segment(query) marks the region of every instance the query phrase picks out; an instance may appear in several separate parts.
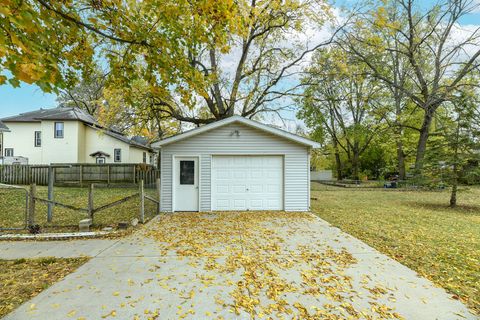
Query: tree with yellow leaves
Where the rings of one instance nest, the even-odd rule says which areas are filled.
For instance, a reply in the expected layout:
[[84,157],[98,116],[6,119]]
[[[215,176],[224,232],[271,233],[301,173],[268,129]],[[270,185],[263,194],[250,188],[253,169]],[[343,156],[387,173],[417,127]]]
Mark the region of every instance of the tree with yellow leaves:
[[106,67],[108,74],[105,80],[105,88],[122,94],[122,99],[126,105],[138,104],[138,96],[131,93],[140,91],[135,86],[140,84],[143,91],[142,104],[159,114],[163,118],[171,118],[199,125],[227,117],[235,113],[252,118],[261,112],[279,112],[281,108],[275,103],[297,89],[294,81],[289,81],[298,71],[298,66],[308,54],[327,42],[310,44],[306,37],[300,36],[307,26],[321,26],[329,17],[329,7],[324,0],[252,0],[248,1],[178,0],[127,1],[111,0],[73,0],[61,1],[39,0],[2,0],[0,11],[0,62],[2,69],[11,72],[2,74],[0,82],[18,86],[20,81],[37,84],[46,92],[72,86],[82,78],[88,78],[98,64]]

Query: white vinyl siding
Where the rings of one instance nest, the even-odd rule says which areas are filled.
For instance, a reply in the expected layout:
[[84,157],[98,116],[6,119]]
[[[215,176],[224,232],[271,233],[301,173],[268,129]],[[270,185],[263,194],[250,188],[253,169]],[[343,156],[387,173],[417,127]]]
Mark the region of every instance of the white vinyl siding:
[[[161,147],[161,182],[162,186],[161,203],[161,211],[172,212],[172,163],[173,155],[200,156],[200,211],[212,211],[211,196],[211,170],[212,156],[219,155],[277,155],[284,156],[284,209],[288,211],[305,211],[309,210],[308,199],[309,180],[308,175],[308,163],[309,147],[258,129],[237,122],[226,125]],[[238,131],[238,136],[234,131]]]

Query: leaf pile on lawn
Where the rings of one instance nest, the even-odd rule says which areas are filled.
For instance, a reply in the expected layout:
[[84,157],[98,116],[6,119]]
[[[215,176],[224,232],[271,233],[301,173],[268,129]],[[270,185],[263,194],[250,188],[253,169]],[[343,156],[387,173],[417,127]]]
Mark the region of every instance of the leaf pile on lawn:
[[[41,258],[37,259],[0,260],[0,318],[13,310],[22,303],[32,298],[73,271],[86,262],[89,258],[71,258],[67,259],[53,258]],[[32,304],[29,309],[34,310],[36,305]]]
[[[282,228],[289,233],[295,233],[295,224],[308,224],[313,217],[306,213],[276,213],[276,217],[272,220],[272,213],[262,212],[246,212],[230,213],[216,213],[215,216],[198,213],[180,213],[163,217],[146,231],[146,235],[157,240],[163,255],[175,253],[179,259],[189,258],[189,264],[196,267],[203,266],[204,270],[218,272],[220,279],[231,279],[222,284],[230,286],[229,299],[219,295],[214,296],[215,303],[219,306],[218,310],[227,309],[237,315],[247,314],[254,318],[333,319],[359,318],[372,319],[380,318],[401,319],[403,318],[384,303],[390,297],[389,289],[380,290],[367,286],[368,281],[362,282],[365,292],[361,293],[354,289],[351,278],[344,271],[358,261],[344,248],[337,251],[327,245],[322,253],[306,244],[299,244],[294,248],[289,248],[284,244],[285,234],[280,235]],[[365,293],[376,292],[368,295],[369,303],[361,308],[354,306],[354,302],[364,298]],[[200,280],[205,286],[218,285],[215,277]],[[178,313],[180,318],[186,317],[189,313]],[[182,294],[192,296],[194,292]]]

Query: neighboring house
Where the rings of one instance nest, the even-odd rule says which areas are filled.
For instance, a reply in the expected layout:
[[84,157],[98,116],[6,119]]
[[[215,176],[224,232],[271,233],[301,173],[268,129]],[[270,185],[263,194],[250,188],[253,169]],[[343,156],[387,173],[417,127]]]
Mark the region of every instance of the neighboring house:
[[152,156],[152,150],[147,144],[136,139],[131,139],[114,130],[102,128],[94,118],[83,110],[72,107],[60,107],[51,109],[42,109],[1,119],[9,128],[9,132],[4,132],[2,154],[6,157],[24,157],[28,159],[28,164],[75,163],[150,163]]
[[318,148],[319,144],[308,139],[238,116],[233,116],[154,143],[152,147],[160,149],[161,173],[161,210],[166,212],[179,211],[252,210],[269,210],[308,211],[310,204],[310,152],[312,148]]
[[3,154],[3,133],[9,131],[8,127],[1,121],[0,122],[0,164],[2,164],[4,163]]

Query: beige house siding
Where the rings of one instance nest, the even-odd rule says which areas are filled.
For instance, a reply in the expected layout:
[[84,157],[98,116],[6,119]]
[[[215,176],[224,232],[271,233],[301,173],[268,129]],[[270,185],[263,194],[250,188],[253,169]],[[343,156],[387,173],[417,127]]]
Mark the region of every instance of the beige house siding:
[[[78,137],[78,125],[84,125],[77,121],[41,121],[42,143],[42,147],[37,147],[41,153],[41,164],[50,163],[66,163],[79,162]],[[64,122],[64,138],[54,138],[54,122]],[[33,145],[34,133],[32,131],[30,136],[32,146]],[[29,163],[31,164],[29,157]]]
[[4,148],[14,148],[14,156],[20,156],[27,157],[32,164],[40,164],[42,161],[42,150],[38,147],[34,147],[34,131],[41,131],[41,122],[36,123],[6,123],[11,131],[9,132],[4,132]]
[[[150,153],[145,149],[133,147],[128,143],[112,137],[99,130],[90,127],[79,121],[70,120],[62,121],[44,120],[40,122],[4,122],[8,125],[10,132],[4,132],[4,148],[14,148],[14,156],[22,156],[28,158],[28,164],[72,163],[96,163],[96,158],[89,155],[100,150],[110,155],[110,157],[106,157],[106,163],[114,163],[114,149],[118,148],[121,149],[121,163],[143,163],[143,152],[147,152],[147,163],[148,163]],[[64,138],[54,138],[54,122],[64,122]],[[42,143],[41,147],[34,147],[34,131],[42,131],[41,135]]]
[[131,162],[136,163],[143,163],[143,156],[144,152],[148,153],[146,155],[147,159],[146,163],[150,163],[149,160],[150,153],[147,150],[130,146],[130,158]]
[[96,130],[90,127],[86,127],[86,146],[85,151],[86,163],[96,163],[96,158],[89,155],[95,152],[100,151],[107,153],[111,156],[106,158],[106,163],[114,163],[114,149],[121,149],[121,163],[130,163],[129,150],[130,146],[126,143],[110,136],[106,134],[100,130]]
[[82,124],[78,126],[77,136],[78,135],[78,162],[82,163],[86,163],[86,161],[88,156],[86,153],[86,131],[87,127]]

